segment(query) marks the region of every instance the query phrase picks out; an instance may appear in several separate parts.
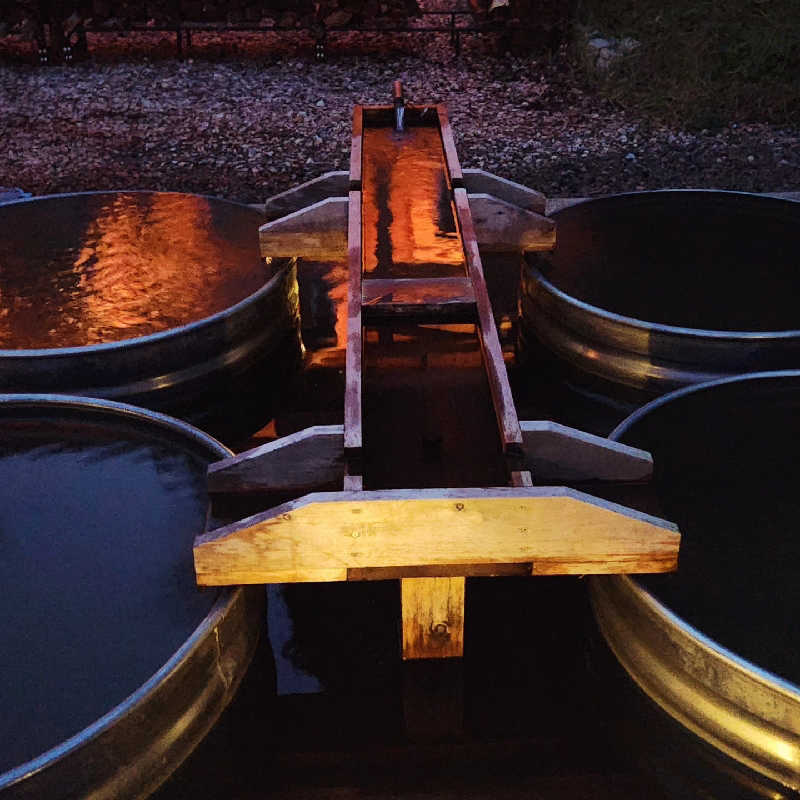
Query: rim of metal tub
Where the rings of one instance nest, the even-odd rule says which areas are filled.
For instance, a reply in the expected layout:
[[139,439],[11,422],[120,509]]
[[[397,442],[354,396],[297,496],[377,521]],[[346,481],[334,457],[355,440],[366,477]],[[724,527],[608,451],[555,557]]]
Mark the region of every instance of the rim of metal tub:
[[[603,636],[619,661],[634,681],[656,704],[693,733],[747,767],[794,790],[800,789],[800,687],[744,659],[699,631],[660,602],[630,576],[599,576],[590,578],[590,591],[594,613]],[[800,371],[771,371],[727,378],[687,387],[665,395],[643,406],[617,427],[608,437],[617,440],[638,420],[653,410],[683,396],[726,384],[800,377]]]
[[[143,684],[115,707],[74,735],[32,759],[0,774],[0,796],[25,798],[90,795],[94,798],[147,797],[170,776],[207,734],[233,696],[254,654],[259,635],[263,596],[239,587],[221,590],[209,612],[174,654]],[[189,424],[160,413],[114,401],[57,394],[0,394],[0,415],[6,408],[47,408],[74,411],[145,423],[151,428],[164,429],[222,459],[233,453],[217,440]],[[187,683],[193,686],[189,701],[171,709],[166,723],[155,730],[142,722],[148,710],[165,711],[164,695],[180,684],[185,690]],[[125,736],[124,756],[114,755],[115,742]]]

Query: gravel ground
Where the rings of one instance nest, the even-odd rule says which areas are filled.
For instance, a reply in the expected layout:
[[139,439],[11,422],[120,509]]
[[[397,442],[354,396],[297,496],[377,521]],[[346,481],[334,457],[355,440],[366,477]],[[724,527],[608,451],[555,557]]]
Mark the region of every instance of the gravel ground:
[[483,168],[539,189],[551,197],[585,195],[668,187],[698,187],[777,192],[800,189],[800,131],[761,124],[731,124],[718,130],[691,131],[656,125],[629,111],[613,108],[588,89],[564,62],[495,55],[491,37],[465,37],[464,54],[456,60],[444,35],[340,37],[331,44],[327,63],[315,63],[311,43],[298,35],[279,39],[272,34],[196,35],[190,59],[176,61],[173,40],[151,34],[90,37],[91,60],[68,67],[35,67],[30,46],[0,39],[0,186],[17,186],[36,194],[97,189],[139,188],[201,192],[252,203],[329,170],[346,168],[349,154],[351,107],[356,102],[387,102],[392,78],[402,78],[412,101],[448,103],[462,165]]

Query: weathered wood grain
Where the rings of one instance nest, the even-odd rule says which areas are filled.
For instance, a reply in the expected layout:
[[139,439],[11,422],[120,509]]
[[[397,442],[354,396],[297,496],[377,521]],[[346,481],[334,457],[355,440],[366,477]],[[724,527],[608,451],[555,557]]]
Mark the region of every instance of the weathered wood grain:
[[292,213],[332,197],[346,197],[349,190],[349,173],[343,170],[327,172],[315,178],[292,187],[285,191],[267,198],[263,207],[264,213],[268,220],[274,220]]
[[353,111],[353,117],[351,141],[350,166],[349,173],[349,190],[361,191],[362,171],[362,155],[364,110],[362,105],[355,105]]
[[554,249],[556,242],[556,225],[554,221],[537,213],[517,207],[490,194],[468,194],[476,237],[481,248],[487,251],[502,252],[548,251]]
[[537,481],[640,481],[650,479],[653,471],[653,460],[651,454],[646,451],[616,442],[550,421],[521,421],[526,467],[531,470]]
[[488,194],[520,208],[539,214],[545,215],[546,205],[546,198],[542,193],[523,185],[481,169],[469,168],[462,168],[464,186],[469,194]]
[[440,104],[435,107],[437,113],[447,169],[452,188],[464,188],[464,179],[456,149],[455,142],[446,107],[445,105]]
[[347,457],[351,464],[355,459],[359,459],[362,446],[362,374],[363,336],[361,302],[362,265],[361,248],[361,191],[350,191],[349,196],[348,248],[348,306],[344,418],[344,444]]
[[438,577],[434,578],[405,578],[401,582],[402,628],[402,656],[404,660],[414,659],[459,657],[463,655],[464,637],[465,581],[464,577]]
[[455,188],[454,193],[455,207],[467,263],[468,273],[474,288],[479,326],[479,337],[504,452],[510,456],[515,457],[522,452],[522,436],[504,362],[502,348],[500,344],[473,226],[466,189]]
[[342,481],[344,474],[344,433],[341,425],[311,427],[211,464],[207,474],[207,487],[209,492],[290,491],[302,494],[335,482]]
[[348,217],[349,201],[346,197],[329,197],[292,213],[269,222],[259,228],[259,243],[262,256],[277,258],[298,256],[306,259],[319,261],[343,258],[348,250]]
[[[320,199],[266,223],[258,230],[262,255],[276,258],[297,256],[314,261],[344,260],[347,256],[348,196],[333,196]],[[555,226],[552,220],[518,208],[490,195],[469,195],[475,234],[480,248],[486,252],[539,251],[553,249],[555,242]]]
[[[263,205],[259,206],[269,220],[276,219],[333,196],[342,197],[346,196],[350,188],[350,176],[347,170],[325,172],[319,176],[266,199]],[[518,207],[542,215],[546,215],[546,198],[542,193],[518,183],[481,169],[462,168],[464,186],[470,195],[487,194]]]
[[202,585],[348,580],[348,569],[429,565],[463,566],[463,575],[470,575],[472,565],[533,563],[532,574],[599,574],[625,572],[663,572],[676,568],[680,536],[673,524],[563,487],[400,490],[312,494],[196,538],[194,553],[197,581]]

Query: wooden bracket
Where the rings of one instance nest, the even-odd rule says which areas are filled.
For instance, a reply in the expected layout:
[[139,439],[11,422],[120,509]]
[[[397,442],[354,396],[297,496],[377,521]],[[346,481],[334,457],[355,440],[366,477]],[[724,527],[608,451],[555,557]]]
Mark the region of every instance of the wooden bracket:
[[670,571],[676,568],[680,536],[674,524],[565,487],[499,488],[478,489],[329,492],[311,494],[233,524],[203,534],[195,540],[194,561],[199,585],[339,581],[362,578],[363,570],[380,570],[383,578],[420,577],[419,566],[445,577],[485,575],[497,564],[504,573],[510,565],[522,565],[532,575],[633,573]]
[[223,460],[210,464],[206,481],[210,493],[273,492],[304,494],[325,485],[342,482],[345,470],[344,455],[344,431],[341,425],[327,426],[314,426]]
[[[341,425],[311,427],[211,464],[208,470],[208,491],[214,493],[267,492],[305,494],[325,485],[342,482],[345,476],[344,429]],[[520,421],[525,468],[531,471],[539,482],[573,482],[596,481],[637,482],[649,480],[653,469],[652,456],[648,452],[550,421]]]
[[[267,220],[274,220],[305,208],[331,197],[346,197],[351,187],[351,177],[347,170],[328,172],[266,199],[263,207]],[[543,194],[526,186],[480,169],[464,168],[462,172],[463,184],[469,194],[488,194],[517,207],[540,214],[545,215],[547,201]]]
[[532,472],[538,482],[572,482],[595,481],[634,482],[650,480],[653,469],[653,460],[649,452],[550,421],[520,421],[526,468]]
[[[261,255],[275,258],[296,256],[318,261],[343,260],[347,257],[348,196],[334,196],[324,198],[265,224],[259,229]],[[538,251],[554,249],[556,238],[555,222],[549,218],[486,193],[469,194],[469,205],[472,210],[475,233],[479,246],[486,251]]]

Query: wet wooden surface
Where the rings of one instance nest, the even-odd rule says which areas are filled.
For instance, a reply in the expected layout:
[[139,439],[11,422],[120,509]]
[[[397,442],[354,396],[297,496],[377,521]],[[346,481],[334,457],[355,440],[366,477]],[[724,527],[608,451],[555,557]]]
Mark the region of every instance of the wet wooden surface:
[[[260,800],[264,798],[341,798],[359,800],[480,798],[552,800],[662,800],[653,773],[636,765],[638,756],[618,731],[626,716],[616,684],[608,682],[597,664],[599,644],[583,581],[576,577],[509,578],[470,578],[465,591],[464,660],[414,664],[401,662],[399,582],[294,585],[280,589],[285,611],[272,602],[270,637],[229,711],[194,755],[158,794],[156,800]],[[377,330],[367,330],[364,421],[366,440],[377,445],[364,454],[371,487],[502,485],[506,475],[476,336],[470,327],[397,325],[392,331],[392,342],[380,341]],[[345,274],[335,265],[319,265],[302,277],[303,323],[309,366],[287,393],[284,410],[262,435],[285,435],[314,424],[342,424],[346,306],[342,289]],[[513,319],[517,261],[507,258],[492,260],[487,282],[497,319]],[[560,407],[548,407],[544,393],[511,370],[515,400],[525,418],[558,419]],[[507,355],[513,351],[513,329],[501,327],[501,344]],[[412,436],[391,422],[398,414],[406,415]],[[389,372],[377,369],[382,360],[405,366]]]

